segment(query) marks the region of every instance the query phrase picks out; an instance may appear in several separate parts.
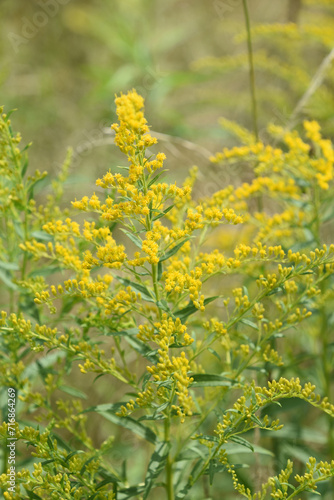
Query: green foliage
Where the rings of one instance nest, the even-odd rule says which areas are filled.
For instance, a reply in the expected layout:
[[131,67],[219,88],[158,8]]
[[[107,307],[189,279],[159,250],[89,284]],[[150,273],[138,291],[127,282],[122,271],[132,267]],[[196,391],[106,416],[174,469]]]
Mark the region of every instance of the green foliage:
[[[174,14],[166,17],[166,6],[150,0],[99,4],[82,2],[59,6],[50,28],[16,46],[16,61],[29,57],[39,39],[49,40],[45,52],[52,51],[53,30],[66,25],[66,35],[56,42],[67,45],[73,34],[81,36],[85,78],[93,78],[95,88],[89,98],[100,103],[95,115],[104,118],[111,94],[131,84],[148,97],[149,113],[164,127],[181,134],[196,127],[201,142],[217,136],[212,107],[224,115],[219,124],[242,144],[211,155],[211,167],[192,168],[181,186],[170,183],[171,174],[164,168],[165,154],[157,152],[155,134],[164,141],[170,137],[150,132],[143,114],[143,99],[134,90],[116,98],[117,123],[112,126],[116,144],[128,162],[105,172],[88,195],[82,196],[80,178],[72,171],[74,199],[69,209],[64,194],[71,166],[77,166],[88,144],[69,152],[56,178],[49,182],[46,172],[30,172],[26,147],[20,149],[21,136],[12,132],[10,113],[0,115],[0,283],[1,291],[0,350],[1,466],[0,487],[6,500],[49,499],[207,499],[244,497],[250,499],[332,497],[334,489],[333,322],[334,246],[332,242],[334,148],[315,120],[300,122],[303,113],[319,120],[326,136],[332,132],[331,110],[332,2],[290,1],[287,19],[278,5],[274,24],[265,24],[255,8],[247,10],[247,2],[212,2],[216,21],[200,24],[210,27],[205,47],[197,47],[192,31],[195,17],[211,16],[206,6],[194,1],[186,23],[171,33],[142,13],[154,10],[173,25]],[[40,124],[43,147],[49,144],[44,135],[56,110],[61,109],[64,134],[84,118],[73,109],[71,96],[62,88],[65,107],[48,98],[48,112],[35,121],[29,102],[29,127]],[[87,88],[82,83],[83,67],[68,51],[62,51],[76,69],[76,91]],[[192,150],[208,158],[209,151],[179,138],[173,139],[190,153],[185,160],[191,164]],[[174,54],[168,71],[159,65],[168,49]],[[102,124],[89,147],[106,142]],[[181,179],[180,162],[168,158],[168,167]],[[186,39],[191,40],[191,55],[176,50]],[[226,117],[253,124],[253,133]],[[246,14],[246,31],[241,33],[239,16]],[[105,71],[104,53],[114,69]],[[59,148],[60,131],[50,146]],[[42,60],[36,59],[36,82]],[[245,73],[250,70],[250,94]],[[284,126],[268,125],[273,118]],[[26,19],[34,19],[33,8]],[[190,71],[182,69],[192,61]],[[7,36],[12,45],[19,41]]]
[[[142,111],[143,100],[134,90],[116,99],[119,123],[114,125],[115,142],[128,159],[127,175],[108,172],[96,182],[98,192],[74,201],[70,211],[57,208],[70,162],[70,153],[47,201],[39,205],[31,193],[46,174],[27,175],[25,151],[18,148],[20,137],[12,133],[9,115],[1,115],[2,222],[1,265],[4,304],[1,323],[1,361],[3,424],[0,431],[4,445],[15,431],[17,453],[16,488],[9,490],[6,476],[8,456],[4,454],[1,484],[6,499],[55,498],[148,499],[166,493],[168,499],[199,498],[224,486],[249,499],[290,498],[315,490],[320,482],[330,492],[329,478],[334,476],[334,464],[326,461],[334,450],[333,422],[334,408],[328,399],[331,393],[331,341],[328,336],[331,313],[334,247],[322,244],[322,228],[331,213],[334,152],[331,142],[322,138],[316,122],[304,122],[306,141],[296,133],[272,127],[269,132],[280,139],[279,146],[265,145],[244,132],[247,145],[217,153],[212,161],[230,163],[239,160],[255,168],[252,182],[227,187],[199,200],[193,195],[198,173],[193,169],[181,188],[161,181],[155,171],[163,168],[165,154],[152,152],[157,139],[151,137]],[[301,429],[317,414],[327,432],[327,446],[312,451],[319,459],[310,458],[303,473],[299,465],[302,447],[295,446],[296,457],[288,457],[287,469],[279,471],[291,438],[283,430],[298,410]],[[16,428],[6,419],[8,387],[16,392]],[[269,479],[258,479],[257,472],[264,463],[261,457],[266,456]],[[127,451],[123,436],[127,436],[136,452]],[[118,459],[113,454],[119,447],[123,451]],[[269,437],[284,432],[280,440]],[[302,414],[295,402],[302,401]],[[73,220],[83,211],[84,219]],[[312,443],[312,431],[305,441]],[[292,458],[298,458],[294,472]]]

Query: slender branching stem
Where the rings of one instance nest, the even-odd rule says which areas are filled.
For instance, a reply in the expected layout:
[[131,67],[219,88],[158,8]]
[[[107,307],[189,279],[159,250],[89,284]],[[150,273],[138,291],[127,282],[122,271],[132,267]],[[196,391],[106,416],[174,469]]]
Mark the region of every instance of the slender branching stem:
[[[170,454],[168,454],[166,465],[166,485],[167,499],[170,500],[174,500],[173,476],[172,460]],[[164,431],[165,429],[165,434],[164,438],[166,443],[170,443],[170,415],[168,415],[166,419],[164,424],[165,426]]]
[[248,10],[247,0],[243,0],[243,6],[246,26],[247,34],[247,40],[248,54],[249,66],[250,88],[252,107],[253,130],[257,142],[259,138],[258,129],[257,106],[256,93],[255,76],[253,56],[252,42],[249,13]]

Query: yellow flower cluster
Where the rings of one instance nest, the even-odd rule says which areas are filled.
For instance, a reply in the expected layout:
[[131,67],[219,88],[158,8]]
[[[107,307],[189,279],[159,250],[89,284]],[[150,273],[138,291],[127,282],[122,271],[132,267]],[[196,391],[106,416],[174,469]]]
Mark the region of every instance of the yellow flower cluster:
[[284,364],[283,361],[282,356],[279,355],[277,351],[267,346],[264,351],[262,355],[264,360],[265,361],[277,366],[281,366]]
[[77,247],[73,238],[68,238],[69,248],[66,247],[57,242],[54,246],[50,241],[46,246],[44,243],[41,243],[34,239],[31,242],[27,240],[24,244],[20,244],[20,248],[23,250],[33,254],[36,259],[43,257],[55,259],[59,261],[65,268],[72,269],[78,271],[82,271],[82,262],[79,256],[79,251]]
[[[67,292],[71,291],[75,291],[79,295],[85,298],[96,296],[103,296],[108,288],[110,282],[109,280],[113,278],[106,275],[105,279],[101,279],[94,281],[89,280],[88,276],[84,276],[81,280],[71,279],[64,281],[64,287]],[[56,297],[56,295],[64,293],[64,291],[60,285],[59,285],[57,289],[53,286],[51,286],[51,291]]]
[[186,232],[191,233],[197,229],[202,229],[206,224],[213,227],[222,222],[223,217],[228,223],[235,224],[239,224],[243,222],[243,218],[235,213],[233,209],[224,207],[221,210],[207,200],[203,200],[201,204],[194,209],[190,207],[187,212],[187,217],[185,221],[185,228]]
[[189,297],[195,306],[197,308],[203,312],[205,310],[204,301],[204,295],[199,295],[202,287],[201,275],[203,274],[201,268],[197,267],[189,273],[185,273],[174,269],[176,262],[173,262],[167,269],[167,271],[163,273],[162,277],[165,281],[165,291],[172,294],[181,294],[186,291],[189,292]]
[[[219,439],[220,446],[228,441],[230,436],[242,433],[255,427],[278,430],[284,426],[279,425],[279,421],[275,420],[270,423],[267,414],[261,420],[253,418],[256,412],[270,402],[293,397],[307,401],[316,407],[334,416],[334,406],[329,403],[327,397],[321,401],[320,395],[316,396],[314,393],[315,386],[308,382],[302,387],[298,378],[289,380],[280,377],[279,381],[268,382],[268,387],[257,387],[253,384],[245,385],[243,389],[244,394],[235,402],[231,411],[225,412],[221,422],[219,422],[215,431]],[[280,362],[279,358],[274,354],[275,361]]]
[[[219,191],[212,196],[211,200],[204,200],[207,205],[220,209],[228,204],[244,212],[244,220],[250,220],[252,211],[245,201],[252,197],[260,197],[264,195],[281,200],[297,199],[308,199],[313,204],[313,189],[316,184],[321,190],[328,190],[333,177],[334,167],[334,150],[331,142],[322,138],[319,124],[314,121],[304,121],[304,133],[311,145],[303,140],[296,131],[288,132],[281,127],[272,125],[268,127],[269,133],[285,144],[280,148],[253,142],[243,134],[239,135],[246,144],[240,147],[226,148],[211,158],[212,162],[237,161],[243,160],[253,164],[257,177],[250,182],[246,182],[234,188],[230,186]],[[306,212],[295,204],[291,204],[280,213],[269,216],[264,212],[254,214],[254,226],[258,229],[254,240],[263,242],[271,239],[277,241],[284,237],[288,242],[290,238],[296,238],[296,234],[291,231],[293,227],[304,229],[307,224],[312,224],[314,220],[314,214]]]
[[192,416],[194,404],[188,390],[189,385],[193,382],[193,378],[188,376],[189,366],[189,362],[186,356],[185,352],[181,352],[181,356],[177,357],[172,356],[173,371],[174,369],[173,375],[176,380],[176,394],[178,398],[178,405],[172,405],[172,409],[175,410],[178,416],[181,417],[181,423],[185,422],[185,416]]
[[111,315],[120,316],[124,314],[132,304],[134,304],[139,301],[141,297],[140,293],[136,293],[130,289],[132,287],[127,287],[124,289],[122,289],[117,292],[112,299],[107,299],[99,298],[98,302],[104,306],[106,316]]
[[[153,329],[147,325],[140,325],[139,328],[138,338],[143,341],[154,341],[158,346],[158,351],[159,359],[157,364],[152,366],[147,366],[147,370],[152,375],[155,382],[161,382],[173,378],[175,382],[175,392],[178,398],[178,405],[172,405],[172,407],[181,418],[181,422],[184,422],[185,415],[192,415],[193,402],[188,390],[188,388],[193,379],[188,376],[189,368],[189,362],[184,351],[178,357],[169,355],[169,349],[175,346],[180,347],[189,345],[194,341],[187,332],[186,324],[184,326],[178,317],[175,321],[164,313],[160,322],[156,322]],[[138,395],[139,399],[142,400],[143,396]]]
[[230,267],[233,263],[233,259],[228,259],[226,260],[224,256],[220,251],[216,249],[210,253],[206,253],[200,252],[196,258],[196,265],[200,265],[202,273],[205,275],[210,275],[214,274],[218,272],[224,268],[224,266]]
[[107,236],[106,240],[106,244],[103,246],[99,246],[97,249],[96,255],[100,263],[103,263],[103,266],[116,269],[120,269],[122,265],[126,258],[125,247],[122,245],[117,245],[115,241],[112,236]]
[[261,223],[260,229],[254,239],[254,241],[266,241],[269,237],[275,239],[276,241],[291,236],[295,237],[296,235],[292,228],[302,228],[302,223],[304,220],[306,215],[304,211],[290,207],[282,212],[269,216],[264,213],[255,213],[254,218]]
[[49,234],[58,235],[66,234],[65,239],[67,239],[67,235],[72,234],[76,236],[80,236],[80,229],[79,224],[73,221],[69,218],[65,219],[65,224],[60,220],[53,222],[49,222],[43,226],[43,230]]
[[96,228],[96,224],[97,223],[93,222],[84,221],[84,227],[82,231],[82,235],[86,241],[91,241],[99,239],[107,239],[107,238],[110,234],[110,230],[108,227],[104,227]]
[[245,293],[244,295],[244,290],[239,287],[232,290],[232,294],[233,294],[236,307],[236,308],[245,309],[249,307],[250,306],[250,302],[248,297]]
[[144,100],[134,89],[126,95],[123,94],[115,99],[117,115],[119,120],[119,124],[114,124],[112,127],[116,134],[115,138],[115,142],[122,152],[131,157],[135,154],[136,150],[143,150],[151,146],[157,142],[155,138],[153,138],[148,134],[149,130],[147,123],[142,110],[144,106]]

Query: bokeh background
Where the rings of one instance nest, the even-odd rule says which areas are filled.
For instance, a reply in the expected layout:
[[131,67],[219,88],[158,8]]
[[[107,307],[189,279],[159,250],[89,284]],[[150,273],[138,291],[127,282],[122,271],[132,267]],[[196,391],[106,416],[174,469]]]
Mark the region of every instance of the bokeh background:
[[[249,128],[252,127],[245,26],[241,0],[126,0],[1,0],[0,40],[1,60],[0,78],[1,100],[7,110],[18,109],[14,119],[15,129],[21,131],[25,143],[34,142],[30,154],[30,167],[57,173],[65,157],[67,146],[73,146],[74,160],[68,186],[86,186],[117,162],[117,153],[111,144],[112,138],[103,132],[115,119],[114,94],[134,87],[145,97],[147,118],[154,131],[182,139],[188,143],[165,137],[160,146],[168,155],[168,167],[173,178],[183,177],[190,166],[196,164],[207,171],[208,192],[229,181],[229,172],[217,173],[207,160],[209,154],[236,143],[232,135],[218,124],[219,117],[225,117]],[[334,2],[330,0],[282,0],[278,2],[267,0],[249,0],[249,7],[253,36],[260,135],[264,139],[267,122],[286,125],[298,101],[307,89],[322,60],[331,51],[334,40]],[[303,114],[320,120],[327,134],[334,132],[333,96],[334,70],[329,66],[318,89],[307,103]]]
[[[5,110],[18,109],[13,118],[14,129],[21,132],[25,144],[32,142],[29,168],[49,171],[52,177],[58,174],[69,146],[73,147],[74,155],[69,177],[66,181],[64,203],[93,193],[95,179],[110,169],[114,171],[123,159],[112,143],[109,125],[115,121],[114,95],[134,88],[146,98],[146,118],[159,137],[158,150],[166,152],[169,181],[181,183],[191,166],[198,165],[200,182],[196,188],[203,194],[208,195],[234,181],[246,180],[251,171],[240,164],[228,169],[210,163],[209,156],[226,146],[239,145],[239,140],[219,120],[222,116],[252,130],[252,122],[246,32],[242,0],[0,0],[0,47],[1,55],[0,78],[0,104],[5,104]],[[334,46],[334,0],[248,0],[252,31],[260,138],[266,142],[266,125],[272,123],[283,126],[291,124],[291,116]],[[334,138],[334,67],[330,60],[320,75],[316,87],[295,121],[297,129],[305,117],[320,120],[325,136]],[[311,453],[305,445],[296,446],[296,434],[291,415],[299,422],[304,418],[305,406],[294,401],[285,405],[290,423],[276,439],[285,439],[281,455],[303,461]],[[326,445],[321,429],[312,421],[308,429],[297,429],[302,440],[312,434],[312,443],[320,448]],[[116,444],[116,461],[134,455],[133,441],[126,434]],[[93,441],[100,442],[105,438],[106,429],[97,425]],[[38,186],[45,193],[48,187],[41,182]]]

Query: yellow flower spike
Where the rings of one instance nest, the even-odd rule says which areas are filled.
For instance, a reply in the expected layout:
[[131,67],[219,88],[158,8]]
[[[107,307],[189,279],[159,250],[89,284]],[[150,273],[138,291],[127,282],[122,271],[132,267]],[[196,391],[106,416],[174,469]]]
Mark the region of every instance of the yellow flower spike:
[[[115,142],[120,149],[130,158],[134,155],[136,148],[140,149],[144,149],[151,146],[157,142],[157,140],[148,134],[149,130],[147,123],[142,110],[144,106],[144,99],[135,92],[137,91],[133,90],[124,95],[115,98],[116,112],[120,123],[112,125],[113,130],[115,131]],[[140,142],[142,138],[143,142]]]

